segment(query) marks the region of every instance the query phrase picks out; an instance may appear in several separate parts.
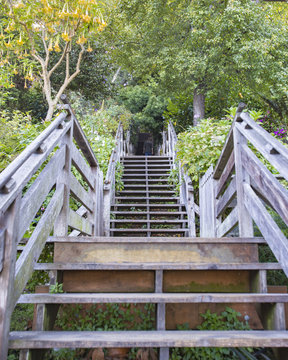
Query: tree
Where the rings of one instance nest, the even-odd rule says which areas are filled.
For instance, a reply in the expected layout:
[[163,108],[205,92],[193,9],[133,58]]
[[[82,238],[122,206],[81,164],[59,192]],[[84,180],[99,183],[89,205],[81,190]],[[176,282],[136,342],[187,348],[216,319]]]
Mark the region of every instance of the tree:
[[[103,19],[104,5],[96,0],[21,0],[17,1],[9,0],[2,0],[1,5],[3,9],[0,33],[0,50],[6,66],[12,67],[14,74],[18,74],[18,67],[22,66],[25,76],[25,87],[27,82],[40,81],[48,104],[47,121],[52,118],[55,107],[66,88],[80,72],[84,51],[90,52],[93,50],[89,41],[96,38],[100,32],[104,30],[107,25]],[[65,76],[57,89],[53,89],[50,78],[63,62],[65,65]],[[76,64],[73,69],[70,63],[70,53],[79,47]]]
[[208,92],[215,88],[221,88],[222,82],[232,82],[250,87],[258,91],[262,88],[267,95],[277,82],[277,91],[285,97],[287,65],[282,56],[286,53],[284,43],[287,47],[287,27],[281,22],[271,23],[269,16],[269,5],[263,6],[249,0],[232,0],[228,1],[212,0],[174,0],[147,0],[144,7],[142,0],[121,0],[117,17],[113,19],[111,30],[116,32],[120,40],[115,46],[113,53],[118,63],[143,80],[150,76],[156,78],[162,88],[171,93],[176,94],[190,89],[193,94],[193,106],[194,126],[205,114],[205,98]]

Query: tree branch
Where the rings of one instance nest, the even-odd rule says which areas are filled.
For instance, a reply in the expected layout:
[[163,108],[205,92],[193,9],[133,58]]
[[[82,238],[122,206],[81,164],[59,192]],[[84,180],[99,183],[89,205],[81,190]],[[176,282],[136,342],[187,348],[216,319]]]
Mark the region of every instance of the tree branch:
[[64,48],[63,52],[59,60],[58,61],[52,68],[48,73],[49,78],[50,78],[53,72],[59,67],[63,60],[67,52],[69,44],[69,42],[66,42],[66,44]]

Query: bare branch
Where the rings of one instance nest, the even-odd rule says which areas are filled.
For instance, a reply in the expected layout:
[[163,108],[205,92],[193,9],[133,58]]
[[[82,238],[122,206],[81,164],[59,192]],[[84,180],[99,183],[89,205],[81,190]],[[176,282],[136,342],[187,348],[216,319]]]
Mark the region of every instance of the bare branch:
[[52,74],[57,68],[58,68],[63,61],[67,52],[69,44],[69,42],[66,42],[63,52],[59,60],[58,61],[49,72],[48,74],[50,78]]
[[70,75],[70,53],[69,50],[66,54],[66,75],[65,80],[68,80]]
[[[80,72],[80,67],[83,55],[85,51],[85,46],[84,48],[83,44],[80,44],[81,48],[81,50],[79,54],[75,71],[68,79],[65,79],[65,80],[58,92],[54,100],[55,104],[56,103],[59,101],[60,97],[63,93],[67,87]],[[67,76],[67,73],[66,74]]]

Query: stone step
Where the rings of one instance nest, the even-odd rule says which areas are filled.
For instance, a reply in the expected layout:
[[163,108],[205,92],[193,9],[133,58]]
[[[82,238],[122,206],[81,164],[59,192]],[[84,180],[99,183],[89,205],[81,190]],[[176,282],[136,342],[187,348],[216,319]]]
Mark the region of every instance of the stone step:
[[103,347],[107,348],[114,347],[288,347],[288,331],[238,331],[233,331],[117,331],[113,332],[87,331],[81,331],[77,332],[73,331],[43,331],[11,332],[10,335],[9,345],[10,349],[38,349],[61,348],[92,348]]
[[21,295],[18,301],[18,304],[84,304],[107,303],[127,303],[131,304],[146,303],[212,303],[288,303],[288,294],[281,294],[276,293],[272,294],[256,293],[178,293],[68,293],[52,294],[48,293],[44,294],[39,293],[35,294],[27,294]]

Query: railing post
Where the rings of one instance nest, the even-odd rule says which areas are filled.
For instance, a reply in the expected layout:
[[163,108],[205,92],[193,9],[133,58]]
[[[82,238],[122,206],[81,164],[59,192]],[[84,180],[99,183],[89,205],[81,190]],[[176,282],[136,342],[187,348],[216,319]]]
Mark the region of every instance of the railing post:
[[[245,206],[244,201],[244,185],[245,183],[250,185],[250,178],[244,166],[242,161],[241,154],[242,145],[247,144],[247,140],[239,131],[235,126],[233,132],[234,143],[235,165],[236,180],[237,198],[238,217],[239,227],[239,237],[253,237],[254,234],[253,229],[253,222],[251,217]],[[236,115],[236,121],[242,119]]]
[[216,237],[216,230],[215,207],[214,183],[213,174],[213,166],[211,166],[204,175],[199,181],[199,195],[200,217],[200,237]]
[[15,273],[15,269],[17,249],[17,243],[18,227],[21,214],[20,213],[21,192],[13,202],[5,213],[6,214],[0,214],[0,241],[3,251],[2,256],[0,256],[0,331],[0,360],[5,360],[7,357],[10,326],[10,319],[15,305],[12,300],[13,296]]

